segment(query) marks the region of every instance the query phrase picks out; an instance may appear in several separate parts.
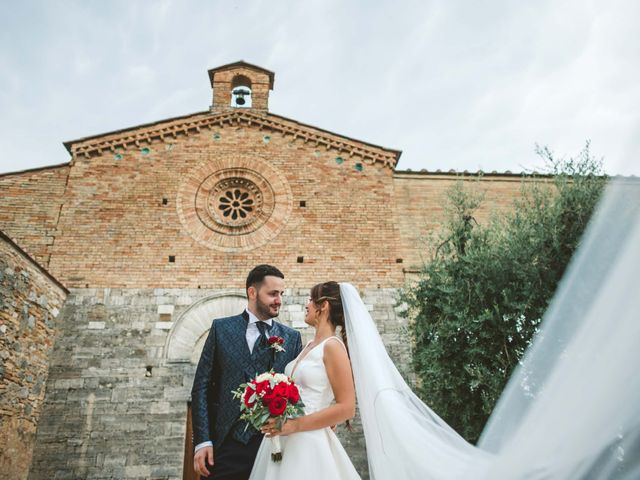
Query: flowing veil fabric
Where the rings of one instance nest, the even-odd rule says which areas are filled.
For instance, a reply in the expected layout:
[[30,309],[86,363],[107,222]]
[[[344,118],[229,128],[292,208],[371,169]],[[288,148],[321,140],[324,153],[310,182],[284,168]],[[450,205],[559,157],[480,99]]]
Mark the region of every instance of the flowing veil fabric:
[[399,479],[418,479],[422,480],[463,478],[469,467],[477,462],[484,456],[480,450],[469,444],[441,419],[414,394],[406,383],[388,355],[374,323],[356,289],[351,284],[341,283],[340,287],[345,316],[345,323],[360,415],[365,437],[370,477],[374,480]]
[[348,284],[340,284],[359,409],[365,434],[371,479],[489,479],[493,480],[602,479],[632,480],[640,476],[640,181],[620,180],[610,184],[543,320],[541,329],[503,393],[476,447],[466,442],[411,392],[387,354],[373,321],[354,287]]

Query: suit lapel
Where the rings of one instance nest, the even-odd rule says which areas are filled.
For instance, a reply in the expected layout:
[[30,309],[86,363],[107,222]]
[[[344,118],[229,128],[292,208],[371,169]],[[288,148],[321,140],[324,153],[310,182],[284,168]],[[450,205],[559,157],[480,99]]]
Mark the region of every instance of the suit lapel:
[[246,339],[246,331],[248,320],[248,316],[245,310],[242,314],[237,316],[237,322],[234,323],[228,334],[232,337],[234,345],[237,345],[234,355],[239,361],[239,366],[245,373],[246,380],[249,380],[255,374],[250,351]]
[[272,326],[269,332],[268,336],[282,336],[281,326],[280,323],[273,319]]

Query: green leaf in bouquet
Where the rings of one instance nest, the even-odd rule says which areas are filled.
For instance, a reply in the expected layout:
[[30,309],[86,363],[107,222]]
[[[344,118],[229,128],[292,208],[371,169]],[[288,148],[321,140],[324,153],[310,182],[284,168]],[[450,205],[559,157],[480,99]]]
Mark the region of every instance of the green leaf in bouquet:
[[270,416],[270,414],[268,410],[262,414],[259,418],[259,423],[258,421],[259,426],[262,426],[267,420]]

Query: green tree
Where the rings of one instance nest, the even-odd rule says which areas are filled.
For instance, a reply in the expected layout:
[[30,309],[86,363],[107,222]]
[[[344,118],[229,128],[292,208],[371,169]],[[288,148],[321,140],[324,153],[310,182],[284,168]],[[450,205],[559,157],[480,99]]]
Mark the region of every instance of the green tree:
[[508,379],[530,342],[586,226],[606,182],[601,161],[591,157],[588,142],[577,158],[557,160],[547,148],[538,148],[537,152],[545,159],[550,175],[528,178],[522,184],[522,194],[508,213],[494,216],[484,225],[478,225],[472,215],[482,202],[482,196],[459,182],[449,193],[449,209],[442,233],[432,246],[433,256],[424,266],[418,281],[402,294],[401,299],[407,306],[413,343],[413,367],[417,377],[417,390],[422,399],[470,442],[476,441]]

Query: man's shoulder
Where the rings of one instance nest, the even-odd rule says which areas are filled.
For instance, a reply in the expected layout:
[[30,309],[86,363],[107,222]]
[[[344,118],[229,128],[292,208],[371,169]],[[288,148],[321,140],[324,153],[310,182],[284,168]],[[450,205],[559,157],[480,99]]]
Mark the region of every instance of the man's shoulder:
[[242,313],[234,315],[218,318],[213,319],[213,323],[215,324],[216,328],[228,326],[237,324],[237,322],[244,319]]

